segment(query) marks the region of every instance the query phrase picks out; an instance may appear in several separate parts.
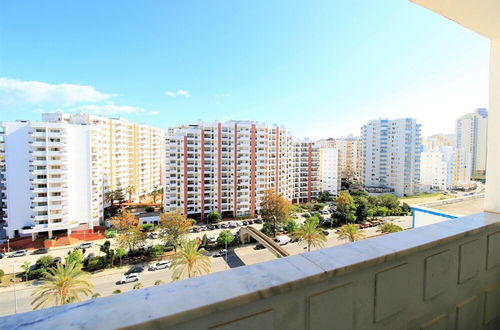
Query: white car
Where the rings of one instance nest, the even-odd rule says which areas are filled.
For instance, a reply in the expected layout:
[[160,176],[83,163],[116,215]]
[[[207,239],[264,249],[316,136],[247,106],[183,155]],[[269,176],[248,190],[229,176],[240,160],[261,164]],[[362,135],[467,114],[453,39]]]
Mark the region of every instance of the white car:
[[122,277],[118,283],[121,284],[129,283],[132,282],[136,282],[140,280],[141,274],[139,273],[132,273],[127,275],[126,275]]
[[92,242],[86,242],[84,243],[83,243],[77,246],[76,249],[85,249],[90,248],[94,245],[93,244]]
[[217,242],[217,238],[213,236],[209,237],[208,238],[208,242],[211,243],[215,243]]
[[9,254],[9,258],[15,257],[19,257],[26,256],[27,252],[26,250],[18,250],[14,252],[10,255]]
[[168,268],[171,264],[171,261],[169,260],[165,260],[167,261],[161,261],[154,264],[149,267],[149,271],[159,270],[160,269],[164,269]]

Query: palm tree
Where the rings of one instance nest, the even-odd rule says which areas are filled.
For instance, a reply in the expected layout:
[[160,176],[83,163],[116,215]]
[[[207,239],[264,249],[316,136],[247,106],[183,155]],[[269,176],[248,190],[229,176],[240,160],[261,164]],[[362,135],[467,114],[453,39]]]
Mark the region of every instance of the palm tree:
[[352,242],[362,239],[365,235],[360,231],[359,227],[355,224],[347,224],[345,225],[344,225],[339,228],[338,237],[339,239],[343,239],[348,240]]
[[135,191],[135,186],[132,185],[128,185],[125,190],[126,192],[129,196],[129,201],[133,200],[132,199],[132,196]]
[[181,243],[179,250],[172,256],[172,270],[173,268],[172,280],[176,280],[185,277],[189,278],[209,272],[211,267],[210,260],[208,256],[203,255],[204,249],[199,249],[199,243],[195,240],[189,240]]
[[162,189],[158,189],[158,187],[159,186],[155,185],[153,190],[150,194],[153,198],[153,203],[156,204],[156,200],[159,195],[160,197],[162,193]]
[[321,230],[314,221],[305,221],[298,229],[294,231],[292,235],[299,240],[299,244],[306,243],[308,251],[309,253],[311,246],[318,248],[324,247],[324,243],[326,239],[325,235],[323,234]]
[[31,303],[34,307],[34,309],[45,308],[51,306],[61,305],[76,301],[80,301],[81,295],[88,296],[92,295],[93,284],[88,281],[89,274],[81,270],[82,264],[71,262],[64,265],[59,263],[56,267],[50,268],[48,272],[45,273],[45,277],[41,286],[34,290],[31,296],[37,296]]
[[112,207],[114,204],[114,198],[115,194],[114,191],[110,190],[109,191],[105,193],[104,197],[106,202],[109,202],[111,205]]
[[402,231],[403,229],[399,226],[395,224],[391,223],[384,223],[377,231],[382,233],[384,234],[396,232]]
[[21,267],[24,271],[25,281],[29,281],[28,280],[31,270],[31,263],[29,261],[25,261]]

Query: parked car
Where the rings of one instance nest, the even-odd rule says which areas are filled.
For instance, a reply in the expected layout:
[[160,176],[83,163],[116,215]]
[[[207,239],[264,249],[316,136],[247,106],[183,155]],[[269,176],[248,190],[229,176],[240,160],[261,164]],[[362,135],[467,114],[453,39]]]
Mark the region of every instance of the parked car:
[[161,269],[165,269],[169,267],[171,265],[171,261],[169,260],[164,260],[166,261],[161,261],[154,264],[149,267],[149,271],[153,271]]
[[93,246],[93,242],[85,242],[81,244],[76,247],[75,249],[84,249],[91,248]]
[[60,257],[56,257],[55,259],[54,257],[54,263],[57,264],[62,262],[60,261],[62,261]]
[[92,253],[92,252],[88,254],[85,259],[87,259],[87,260],[95,257],[95,253]]
[[142,273],[144,271],[144,267],[142,266],[135,266],[133,267],[126,272],[125,275],[136,273]]
[[118,280],[118,284],[123,284],[132,282],[136,282],[140,280],[141,274],[139,273],[133,273],[126,275],[121,278],[119,282]]
[[280,235],[275,238],[275,242],[279,244],[280,245],[285,245],[289,243],[291,239],[288,236],[284,235]]
[[2,259],[5,255],[5,253],[0,252],[0,259]]
[[261,219],[257,219],[253,221],[257,224],[262,224],[263,222],[263,220]]
[[205,225],[199,227],[201,231],[206,231],[208,229],[207,226],[203,226]]
[[199,227],[194,227],[193,230],[193,232],[201,232],[201,228]]
[[247,220],[248,224],[254,224],[254,220],[250,219],[251,220]]
[[221,249],[223,250],[218,251],[213,254],[213,257],[222,257],[227,255],[227,250],[225,249]]
[[215,224],[208,224],[207,227],[208,230],[213,230],[217,228],[213,225]]
[[370,225],[366,223],[362,223],[361,225],[360,223],[360,228],[363,229],[371,227],[370,226]]
[[329,231],[325,230],[322,230],[322,233],[326,236],[330,235],[329,234]]
[[212,237],[208,237],[208,242],[211,243],[216,243],[217,240],[216,237],[210,236]]
[[16,251],[9,255],[9,258],[16,257],[20,257],[25,256],[27,255],[27,251],[25,250],[20,250]]
[[255,251],[256,250],[264,249],[265,247],[263,244],[259,243],[257,243],[255,247]]
[[230,228],[229,223],[222,223],[221,226],[221,228]]
[[229,227],[230,228],[236,228],[238,226],[236,221],[231,221],[228,223]]
[[155,239],[159,238],[159,234],[155,232],[151,233],[149,235],[150,240],[151,239]]
[[244,226],[248,226],[249,224],[249,222],[245,220],[243,221],[242,222],[243,227]]
[[32,253],[33,255],[44,254],[48,253],[48,249],[46,248],[40,248],[38,249],[33,251]]

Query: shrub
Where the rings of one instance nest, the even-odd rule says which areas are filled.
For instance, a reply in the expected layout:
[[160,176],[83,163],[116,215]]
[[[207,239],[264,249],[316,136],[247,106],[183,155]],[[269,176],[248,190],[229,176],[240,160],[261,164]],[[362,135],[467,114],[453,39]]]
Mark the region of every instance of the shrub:
[[92,257],[94,258],[90,258],[88,262],[87,269],[89,271],[93,271],[102,269],[105,267],[105,263],[102,257]]
[[36,280],[44,277],[44,275],[47,271],[47,269],[45,268],[37,268],[39,269],[35,269],[29,272],[28,279],[29,280]]
[[40,257],[36,262],[36,267],[39,268],[47,268],[52,267],[55,263],[54,259],[53,257],[49,255],[47,255]]
[[81,250],[73,250],[75,251],[68,252],[68,254],[65,259],[65,263],[68,264],[72,262],[80,264],[83,264],[84,258],[84,256]]
[[113,291],[112,294],[120,294],[121,292],[121,290],[117,289]]
[[270,222],[265,222],[262,227],[261,232],[270,237],[271,237],[274,231],[274,225]]
[[150,213],[150,212],[154,212],[155,211],[154,207],[150,206],[149,206],[145,208],[145,212]]
[[163,246],[161,245],[156,245],[149,251],[149,255],[152,257],[155,257],[163,255],[165,251]]
[[141,226],[144,231],[148,232],[153,230],[154,229],[154,225],[153,224],[145,223],[147,224],[142,224]]
[[292,219],[292,220],[287,221],[285,228],[288,233],[292,233],[296,231],[298,228],[298,226],[295,220]]
[[0,281],[1,281],[3,277],[5,274],[5,273],[1,268],[0,271]]
[[115,230],[106,229],[104,234],[105,238],[113,238],[117,235],[117,231]]
[[326,205],[325,203],[315,203],[314,205],[314,209],[315,211],[319,211],[323,209]]
[[214,211],[208,214],[207,219],[209,223],[216,223],[220,222],[222,217],[221,216],[218,212]]

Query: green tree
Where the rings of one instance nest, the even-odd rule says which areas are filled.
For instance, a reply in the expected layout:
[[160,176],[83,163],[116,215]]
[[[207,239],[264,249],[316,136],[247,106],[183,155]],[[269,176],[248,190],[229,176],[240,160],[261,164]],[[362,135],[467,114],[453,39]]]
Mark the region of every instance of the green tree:
[[286,226],[285,227],[287,232],[290,233],[294,233],[298,228],[297,222],[293,219],[291,219],[286,222]]
[[224,230],[220,232],[217,238],[217,242],[219,245],[220,246],[230,245],[234,240],[235,239],[233,234],[228,230]]
[[150,194],[153,198],[153,203],[156,204],[156,199],[163,194],[163,189],[157,187],[159,186],[155,185],[153,190]]
[[365,236],[364,235],[356,224],[345,224],[339,228],[338,237],[339,239],[348,240],[351,242],[353,242],[361,239]]
[[399,201],[398,197],[392,194],[382,194],[378,196],[377,197],[377,201],[379,206],[381,206],[385,207],[390,210],[390,209],[397,208],[399,205]]
[[105,267],[105,262],[103,257],[93,257],[88,260],[87,270],[92,271],[94,271],[102,269]]
[[357,223],[358,222],[362,222],[366,220],[368,216],[369,203],[367,198],[363,197],[356,197],[354,198],[356,205],[356,213],[355,211]]
[[132,201],[132,197],[135,191],[135,186],[131,185],[129,185],[125,188],[125,192],[128,194],[129,200],[130,201]]
[[323,247],[325,241],[326,243],[326,238],[319,227],[315,223],[314,221],[305,221],[293,234],[294,237],[299,240],[299,245],[305,242],[309,253],[311,246],[316,248]]
[[327,191],[321,191],[318,197],[318,201],[323,203],[329,201],[331,201],[332,197],[330,193]]
[[356,205],[353,198],[348,191],[342,191],[339,195],[336,200],[336,215],[342,220],[346,222],[351,222],[355,221],[356,217],[355,213]]
[[111,190],[110,190],[106,192],[104,196],[105,200],[105,202],[108,202],[112,205],[110,206],[114,206],[114,202],[115,200],[114,196],[115,196],[114,192]]
[[40,257],[36,262],[37,268],[48,268],[54,266],[55,262],[53,257],[49,255],[47,255]]
[[374,215],[377,217],[383,217],[388,215],[389,211],[389,209],[387,207],[383,206],[377,206],[375,209]]
[[261,232],[265,234],[267,236],[272,237],[273,233],[275,232],[274,225],[273,223],[269,222],[264,222],[263,226],[261,230]]
[[212,211],[214,212],[210,212],[207,216],[207,221],[210,223],[216,223],[220,222],[222,218],[220,214],[216,211]]
[[1,282],[3,277],[5,274],[4,270],[0,269],[0,282]]
[[82,264],[71,262],[65,264],[57,264],[56,268],[50,268],[42,282],[42,284],[33,291],[32,296],[36,297],[31,304],[34,305],[34,309],[43,308],[65,304],[76,301],[80,301],[82,296],[90,296],[94,293],[92,291],[93,285],[88,280],[88,273],[81,271]]
[[120,182],[118,182],[116,186],[116,188],[113,192],[113,199],[118,202],[119,205],[123,204],[123,203],[125,200],[125,193],[122,187]]
[[122,259],[127,253],[125,249],[121,248],[117,248],[116,251],[115,255],[120,259],[120,268],[122,265]]
[[208,238],[206,234],[205,233],[202,237],[202,238],[201,242],[200,247],[205,248],[207,247],[208,243]]
[[76,263],[82,265],[83,265],[84,257],[84,256],[81,250],[77,249],[79,250],[68,251],[68,253],[65,259],[65,262],[66,264],[71,263]]
[[190,278],[201,274],[210,272],[211,265],[209,257],[204,255],[205,249],[199,249],[199,246],[196,240],[191,240],[189,241],[185,241],[181,243],[179,251],[175,252],[172,258],[172,263],[171,267],[173,270],[172,279],[175,280],[186,277]]
[[384,223],[377,231],[382,233],[384,234],[396,232],[402,231],[403,229],[399,226],[395,224],[391,223]]
[[22,270],[23,268],[25,279],[25,281],[28,281],[31,269],[31,263],[29,261],[25,261],[21,266]]
[[108,240],[106,240],[100,247],[100,252],[104,253],[105,255],[105,262],[113,266],[115,257],[115,250],[110,248],[111,246],[111,242]]

